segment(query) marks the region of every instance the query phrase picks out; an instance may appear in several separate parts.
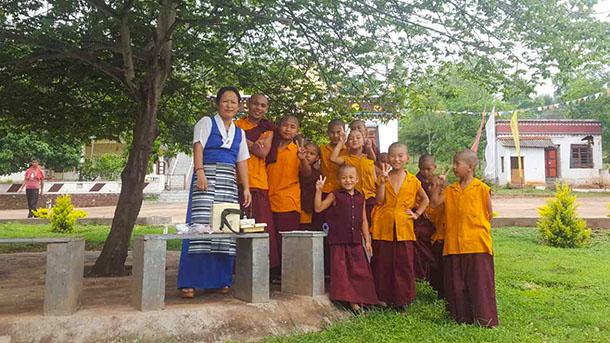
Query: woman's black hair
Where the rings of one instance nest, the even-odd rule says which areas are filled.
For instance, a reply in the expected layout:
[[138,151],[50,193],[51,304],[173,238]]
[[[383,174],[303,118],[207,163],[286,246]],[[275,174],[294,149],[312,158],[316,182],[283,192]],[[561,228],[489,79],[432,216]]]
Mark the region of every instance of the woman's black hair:
[[241,101],[241,97],[239,92],[237,88],[230,86],[224,86],[226,87],[222,87],[218,92],[215,99],[217,106],[220,102],[220,100],[223,94],[228,91],[234,92],[237,96],[238,100],[239,103]]

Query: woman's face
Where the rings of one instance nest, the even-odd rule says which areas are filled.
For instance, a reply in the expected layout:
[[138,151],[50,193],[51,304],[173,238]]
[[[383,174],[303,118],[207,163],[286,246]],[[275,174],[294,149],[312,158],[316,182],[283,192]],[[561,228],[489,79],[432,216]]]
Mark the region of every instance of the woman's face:
[[231,119],[235,117],[237,112],[239,108],[239,103],[237,95],[231,91],[227,91],[223,93],[218,104],[217,105],[217,109],[220,116],[224,119]]

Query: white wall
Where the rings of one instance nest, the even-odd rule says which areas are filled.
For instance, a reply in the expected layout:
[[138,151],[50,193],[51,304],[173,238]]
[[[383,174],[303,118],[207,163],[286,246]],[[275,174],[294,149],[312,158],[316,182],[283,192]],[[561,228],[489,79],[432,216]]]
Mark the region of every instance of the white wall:
[[366,122],[367,126],[378,126],[379,146],[380,152],[386,152],[391,144],[398,141],[398,119],[393,119],[385,123],[378,120],[367,120]]
[[[544,148],[521,148],[521,155],[523,158],[523,162],[524,184],[545,184]],[[503,185],[511,181],[510,157],[517,157],[517,153],[515,147],[505,147],[498,143],[498,158],[497,162],[498,168],[499,184]],[[502,173],[501,164],[501,157],[504,156],[504,173]]]
[[[55,184],[61,183],[63,185],[58,192],[54,192],[53,194],[92,194],[119,193],[121,190],[121,181],[68,181],[66,182],[45,182],[43,192],[47,193],[50,188]],[[166,175],[147,175],[145,180],[149,183],[144,189],[144,193],[161,193],[165,187]],[[7,192],[10,187],[13,183],[0,183],[0,193],[13,194]],[[97,192],[90,192],[90,190],[94,185],[100,183],[105,185]],[[15,183],[20,183],[24,180],[15,180]]]
[[586,142],[582,141],[583,135],[575,135],[573,136],[552,137],[553,142],[559,146],[560,170],[560,175],[562,179],[572,184],[583,184],[597,182],[600,177],[600,170],[602,167],[602,141],[601,136],[598,135],[594,136],[592,149],[593,155],[593,168],[570,168],[571,152],[571,144],[586,144]]
[[[602,167],[602,143],[601,136],[594,136],[594,143],[592,148],[593,156],[593,168],[570,168],[571,148],[571,144],[587,144],[582,141],[583,135],[574,135],[570,136],[550,136],[553,143],[559,146],[558,151],[558,172],[561,179],[575,185],[581,184],[590,184],[601,181],[600,171]],[[521,154],[524,158],[524,169],[525,183],[529,184],[534,183],[545,183],[545,169],[544,148],[521,148]],[[505,147],[498,141],[497,149],[498,183],[503,185],[511,181],[510,172],[510,156],[517,156],[516,150],[512,147]],[[501,156],[504,156],[504,173],[502,173],[501,166]]]

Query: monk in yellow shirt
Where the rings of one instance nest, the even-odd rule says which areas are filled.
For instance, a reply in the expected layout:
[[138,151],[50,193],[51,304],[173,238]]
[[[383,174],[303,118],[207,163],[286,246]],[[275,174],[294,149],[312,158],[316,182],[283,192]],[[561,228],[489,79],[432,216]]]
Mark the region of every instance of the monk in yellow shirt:
[[440,175],[432,193],[432,208],[444,204],[445,222],[443,260],[444,291],[447,302],[447,309],[458,323],[468,323],[493,328],[499,324],[496,303],[491,228],[492,209],[490,187],[473,176],[478,160],[476,154],[471,150],[462,150],[453,157],[453,172],[461,180],[450,185],[442,191],[447,174]]
[[[327,126],[327,134],[330,142],[327,144],[320,147],[320,173],[326,180],[323,189],[323,196],[336,190],[339,190],[340,188],[337,178],[337,173],[339,166],[331,161],[330,157],[335,147],[339,142],[345,133],[345,122],[340,119],[332,119]],[[343,147],[341,150],[340,155],[342,156],[347,155],[347,148]]]
[[[409,159],[408,151],[405,144],[397,142],[390,145],[388,152],[389,165],[383,165],[378,184],[376,196],[377,204],[373,211],[372,237],[373,241],[373,255],[371,261],[376,290],[379,300],[395,307],[400,311],[404,311],[404,307],[412,302],[415,298],[415,278],[413,260],[415,236],[413,222],[422,215],[428,204],[428,197],[421,186],[421,182],[412,174],[408,173],[404,168]],[[421,199],[416,207],[416,199]]]
[[[257,223],[267,223],[266,231],[269,235],[269,246],[270,268],[279,267],[280,263],[280,258],[276,232],[269,200],[269,193],[268,178],[265,160],[270,150],[275,128],[274,124],[269,120],[265,118],[268,108],[268,100],[264,94],[258,93],[252,95],[248,100],[247,107],[248,113],[247,117],[234,121],[235,125],[243,129],[246,135],[247,143],[250,153],[250,157],[247,162],[249,183],[252,196],[252,201],[250,206],[244,209],[244,213],[250,218],[254,218]],[[240,186],[240,200],[242,194]]]
[[301,203],[300,177],[308,177],[311,173],[311,165],[307,163],[305,148],[297,145],[293,141],[299,130],[299,123],[297,118],[293,116],[287,116],[282,118],[274,136],[271,149],[266,159],[269,188],[269,197],[274,219],[275,228],[278,233],[279,252],[281,257],[281,237],[279,232],[300,230]]
[[[364,152],[365,137],[361,131],[357,130],[352,130],[346,139],[345,133],[341,133],[341,139],[336,145],[330,157],[331,162],[340,165],[347,164],[355,167],[358,175],[359,181],[355,188],[365,197],[366,207],[367,221],[372,222],[371,213],[375,203],[376,188],[375,161],[369,158]],[[348,154],[341,154],[347,145],[348,150]]]

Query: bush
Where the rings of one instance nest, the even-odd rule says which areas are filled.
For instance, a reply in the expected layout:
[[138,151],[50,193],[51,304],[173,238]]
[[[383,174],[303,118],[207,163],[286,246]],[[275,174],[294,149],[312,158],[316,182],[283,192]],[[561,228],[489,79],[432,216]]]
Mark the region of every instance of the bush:
[[49,218],[49,210],[46,208],[38,208],[40,209],[34,210],[32,212],[36,218]]
[[120,180],[120,175],[127,161],[121,156],[114,154],[103,154],[102,156],[86,157],[79,167],[79,179],[85,181],[93,181],[99,177],[105,180],[111,181]]
[[73,211],[74,208],[71,203],[71,198],[68,194],[57,198],[57,205],[53,207],[49,216],[49,220],[51,225],[51,231],[58,233],[70,233],[74,231],[74,226],[76,222],[77,218],[82,218],[87,216],[87,213],[81,210]]
[[586,228],[586,220],[577,217],[576,208],[579,206],[575,204],[576,198],[567,184],[555,183],[555,198],[548,199],[547,204],[539,209],[540,216],[537,225],[543,239],[550,245],[555,247],[570,248],[574,248],[583,246],[590,235],[591,230]]

